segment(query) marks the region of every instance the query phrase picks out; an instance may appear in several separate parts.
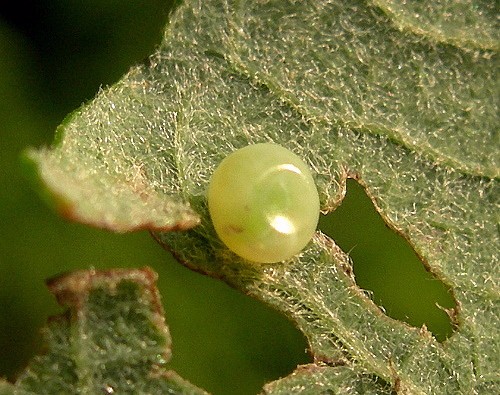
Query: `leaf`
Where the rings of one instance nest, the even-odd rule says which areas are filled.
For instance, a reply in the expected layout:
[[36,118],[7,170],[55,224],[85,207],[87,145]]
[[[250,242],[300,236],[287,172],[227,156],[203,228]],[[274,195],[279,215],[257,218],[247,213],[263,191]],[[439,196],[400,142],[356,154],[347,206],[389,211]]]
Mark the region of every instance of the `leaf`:
[[13,395],[15,390],[14,386],[12,384],[5,382],[0,379],[0,395]]
[[452,0],[444,0],[430,4],[425,2],[407,2],[399,0],[373,0],[373,3],[391,16],[396,26],[402,30],[407,30],[419,35],[427,36],[433,41],[447,43],[466,49],[490,49],[498,51],[500,40],[499,31],[494,21],[497,17],[498,10],[494,2],[484,1]]
[[163,312],[156,287],[156,273],[147,268],[138,270],[80,271],[51,280],[48,284],[51,291],[57,298],[60,304],[66,305],[69,309],[65,315],[53,318],[45,332],[48,342],[48,350],[45,355],[36,357],[25,372],[19,378],[15,386],[14,394],[109,394],[113,393],[128,394],[207,394],[165,368],[171,353],[170,349],[171,343],[169,332],[164,322]]
[[[340,366],[332,367],[328,366],[306,365],[300,367],[292,374],[288,377],[276,381],[265,386],[263,394],[278,394],[287,395],[299,393],[303,395],[330,394],[328,393],[339,394],[392,394],[392,389],[386,384],[377,382],[375,377],[357,372],[346,366]],[[304,383],[308,384],[306,387]]]
[[[463,17],[446,17],[446,2],[429,3],[424,9],[394,1],[281,1],[235,2],[191,0],[180,6],[166,31],[164,41],[147,64],[133,68],[120,82],[102,92],[62,125],[54,148],[28,153],[39,177],[68,213],[80,221],[120,231],[144,227],[157,231],[155,237],[189,267],[221,279],[287,314],[307,336],[316,365],[302,368],[290,377],[266,386],[267,393],[314,388],[323,382],[332,392],[366,387],[415,394],[497,393],[500,349],[496,328],[499,305],[498,270],[499,162],[497,40],[496,17],[487,2],[463,9]],[[346,178],[356,178],[365,188],[384,220],[410,242],[428,269],[452,289],[458,307],[450,313],[458,329],[445,343],[438,343],[425,328],[418,329],[388,318],[355,283],[348,256],[319,231],[305,250],[288,262],[258,266],[240,259],[226,249],[216,237],[207,212],[205,192],[210,175],[221,159],[237,148],[263,141],[277,142],[301,156],[313,170],[324,212],[334,210],[344,197]],[[188,228],[200,224],[185,232],[159,232],[169,228]],[[413,20],[426,20],[417,30]]]

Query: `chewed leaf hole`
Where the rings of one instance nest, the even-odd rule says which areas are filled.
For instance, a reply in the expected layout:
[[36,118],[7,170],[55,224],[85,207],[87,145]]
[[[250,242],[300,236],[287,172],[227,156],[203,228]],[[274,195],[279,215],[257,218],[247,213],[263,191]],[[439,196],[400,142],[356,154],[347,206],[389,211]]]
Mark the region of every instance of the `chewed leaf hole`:
[[443,341],[453,333],[454,327],[446,311],[456,307],[451,291],[446,285],[427,270],[412,248],[404,238],[388,227],[378,213],[364,190],[356,181],[347,180],[347,193],[342,203],[334,212],[321,217],[319,226],[322,232],[333,238],[338,245],[351,256],[356,282],[359,287],[370,292],[374,302],[382,308],[388,316],[405,322],[416,327],[426,326],[438,341]]

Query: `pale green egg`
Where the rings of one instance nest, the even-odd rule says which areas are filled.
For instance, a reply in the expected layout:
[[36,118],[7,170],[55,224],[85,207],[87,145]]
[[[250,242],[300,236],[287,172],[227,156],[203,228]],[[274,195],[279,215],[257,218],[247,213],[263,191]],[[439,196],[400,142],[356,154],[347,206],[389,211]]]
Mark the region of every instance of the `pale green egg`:
[[311,239],[316,229],[319,217],[319,197],[313,178],[307,165],[296,155],[287,149],[276,144],[263,143],[247,146],[232,153],[222,161],[211,177],[208,193],[208,203],[210,215],[217,234],[227,247],[239,256],[251,261],[263,263],[272,263],[289,259],[301,251]]

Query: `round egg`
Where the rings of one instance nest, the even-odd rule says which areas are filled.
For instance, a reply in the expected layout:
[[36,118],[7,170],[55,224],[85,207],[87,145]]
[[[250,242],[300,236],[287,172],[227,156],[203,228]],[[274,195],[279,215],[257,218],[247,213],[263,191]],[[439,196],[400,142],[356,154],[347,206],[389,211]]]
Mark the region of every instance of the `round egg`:
[[289,259],[301,251],[311,239],[316,229],[319,218],[319,197],[314,180],[308,167],[299,157],[289,150],[279,145],[268,143],[260,143],[242,148],[232,153],[223,160],[212,175],[208,191],[208,206],[213,225],[219,237],[230,250],[241,257],[254,262],[271,263]]

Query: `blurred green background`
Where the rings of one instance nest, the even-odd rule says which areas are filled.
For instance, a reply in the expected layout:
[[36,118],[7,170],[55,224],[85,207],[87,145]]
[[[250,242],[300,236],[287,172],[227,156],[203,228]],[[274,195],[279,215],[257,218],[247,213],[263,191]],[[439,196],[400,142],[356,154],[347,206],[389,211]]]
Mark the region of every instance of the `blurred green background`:
[[[172,367],[183,377],[215,394],[250,394],[258,392],[264,382],[286,375],[298,364],[310,361],[304,337],[282,316],[220,282],[189,271],[176,262],[145,233],[118,235],[67,222],[46,207],[22,176],[18,158],[23,149],[50,144],[55,128],[67,114],[95,95],[99,88],[113,83],[134,64],[143,61],[159,42],[172,5],[170,1],[148,0],[88,0],[84,2],[75,0],[21,1],[0,6],[0,377],[13,378],[41,345],[40,328],[49,316],[62,312],[44,285],[44,280],[61,272],[92,267],[98,268],[150,266],[159,273],[159,285],[173,339]],[[418,326],[425,323],[441,341],[452,332],[447,315],[434,304],[451,308],[452,300],[444,286],[429,275],[402,238],[387,229],[359,185],[350,181],[346,199],[340,208],[321,221],[321,229],[333,237],[353,258],[358,285],[373,292],[373,297],[392,316]]]

